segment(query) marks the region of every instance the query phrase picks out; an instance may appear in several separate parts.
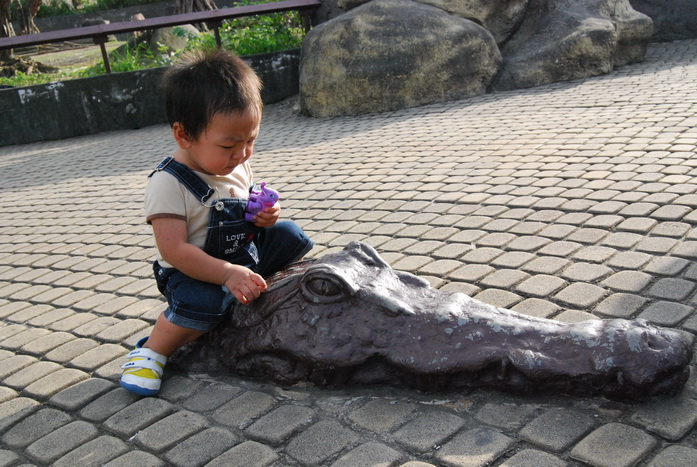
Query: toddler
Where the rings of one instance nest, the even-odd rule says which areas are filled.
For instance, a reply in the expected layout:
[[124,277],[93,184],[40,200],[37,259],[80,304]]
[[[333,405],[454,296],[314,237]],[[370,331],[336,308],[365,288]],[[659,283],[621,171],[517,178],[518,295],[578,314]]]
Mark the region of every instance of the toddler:
[[261,82],[252,69],[241,59],[227,52],[219,50],[200,54],[170,68],[164,78],[167,116],[178,148],[156,168],[150,176],[145,195],[145,219],[152,226],[157,248],[157,256],[153,266],[157,286],[166,298],[169,306],[157,320],[150,336],[140,340],[124,365],[120,384],[129,391],[145,396],[156,395],[160,389],[163,370],[168,356],[180,347],[196,339],[222,321],[236,302],[247,304],[259,297],[266,288],[265,278],[301,258],[313,247],[313,243],[295,223],[279,220],[280,208],[278,204],[258,212],[251,222],[245,221],[245,209],[253,180],[250,162],[262,115]]

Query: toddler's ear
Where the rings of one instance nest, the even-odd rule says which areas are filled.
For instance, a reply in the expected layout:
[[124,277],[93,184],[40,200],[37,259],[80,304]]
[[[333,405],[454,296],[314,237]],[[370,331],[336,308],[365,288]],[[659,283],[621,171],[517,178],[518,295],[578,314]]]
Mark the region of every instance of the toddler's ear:
[[174,138],[181,149],[188,149],[191,145],[191,140],[183,126],[179,122],[175,122],[172,126],[173,134]]

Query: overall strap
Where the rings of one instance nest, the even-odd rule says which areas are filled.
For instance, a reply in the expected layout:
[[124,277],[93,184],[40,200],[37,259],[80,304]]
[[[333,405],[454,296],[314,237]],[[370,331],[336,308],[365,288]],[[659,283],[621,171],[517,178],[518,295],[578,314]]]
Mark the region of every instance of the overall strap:
[[204,204],[215,192],[215,189],[211,187],[206,183],[188,167],[178,162],[171,157],[168,157],[161,162],[149,176],[152,176],[155,172],[166,171],[175,177],[195,196]]

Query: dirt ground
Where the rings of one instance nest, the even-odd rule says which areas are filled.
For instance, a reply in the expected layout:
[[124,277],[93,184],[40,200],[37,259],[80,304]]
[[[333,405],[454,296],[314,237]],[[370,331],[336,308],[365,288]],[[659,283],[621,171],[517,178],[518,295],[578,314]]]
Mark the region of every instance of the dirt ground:
[[[98,45],[86,43],[82,44],[72,43],[69,47],[65,47],[65,43],[59,50],[55,47],[41,47],[37,52],[27,55],[36,61],[47,65],[63,69],[69,69],[90,66],[102,60],[101,50]],[[107,53],[124,44],[122,41],[111,41],[106,43]]]

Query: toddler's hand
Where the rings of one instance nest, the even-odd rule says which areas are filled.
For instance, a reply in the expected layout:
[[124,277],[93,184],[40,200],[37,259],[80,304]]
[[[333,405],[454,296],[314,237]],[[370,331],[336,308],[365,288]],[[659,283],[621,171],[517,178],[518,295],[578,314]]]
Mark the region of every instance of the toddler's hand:
[[270,227],[274,225],[278,220],[280,216],[280,204],[276,203],[274,206],[266,208],[256,214],[255,218],[254,223],[257,227]]
[[247,304],[259,297],[262,292],[266,290],[267,285],[263,277],[247,268],[243,266],[233,264],[229,264],[228,273],[226,278],[224,284],[240,303]]

